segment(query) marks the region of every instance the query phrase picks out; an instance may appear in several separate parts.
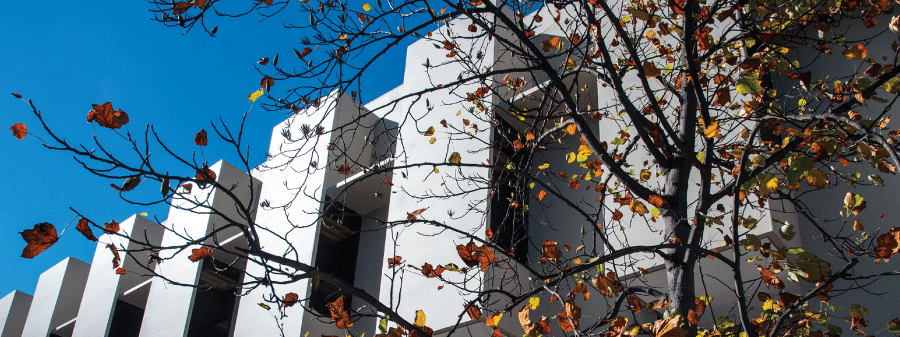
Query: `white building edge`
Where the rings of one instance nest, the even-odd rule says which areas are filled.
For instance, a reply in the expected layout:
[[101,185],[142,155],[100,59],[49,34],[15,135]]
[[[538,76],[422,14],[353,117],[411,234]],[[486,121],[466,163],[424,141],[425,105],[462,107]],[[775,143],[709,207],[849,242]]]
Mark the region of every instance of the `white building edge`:
[[[404,164],[390,161],[397,146],[391,140],[381,139],[368,154],[366,134],[387,134],[403,140],[421,139],[421,130],[407,127],[391,133],[397,122],[368,113],[367,107],[374,108],[437,83],[454,81],[459,70],[453,64],[429,73],[422,71],[422,59],[443,60],[447,51],[434,48],[431,41],[421,40],[408,47],[403,84],[362,107],[340,92],[323,99],[320,108],[293,116],[273,128],[269,160],[254,170],[252,187],[247,173],[223,161],[210,166],[222,186],[235,186],[234,195],[273,206],[255,209],[255,222],[285,236],[292,246],[266,232],[259,234],[267,252],[275,254],[290,253],[292,258],[310,265],[337,256],[350,263],[352,283],[410,318],[417,309],[428,314],[428,325],[440,335],[456,324],[467,300],[451,289],[438,289],[442,281],[409,274],[401,287],[392,289],[386,274],[388,258],[401,254],[410,264],[460,262],[454,246],[469,241],[445,233],[427,240],[405,232],[438,233],[433,229],[414,225],[398,230],[379,228],[379,221],[406,219],[407,212],[427,208],[426,218],[441,217],[473,202],[486,214],[485,194],[458,196],[451,200],[419,199],[403,190],[398,178],[424,186],[437,186],[442,182],[431,166],[404,169],[405,178],[389,174],[370,176],[361,172],[363,167]],[[111,243],[127,249],[139,248],[128,242],[103,234],[90,265],[70,257],[42,274],[32,297],[16,290],[0,300],[0,337],[189,336],[279,336],[283,330],[289,336],[347,335],[327,319],[320,319],[298,308],[288,308],[288,316],[275,321],[276,309],[267,310],[259,305],[271,291],[263,286],[241,296],[228,289],[203,290],[169,284],[173,282],[208,285],[236,283],[248,275],[259,275],[262,268],[239,260],[230,267],[188,261],[189,249],[154,267],[169,279],[140,277],[144,254],[123,255],[122,266],[129,273],[118,276],[111,267],[112,252],[105,246]],[[137,215],[121,222],[121,231],[162,246],[175,245],[185,241],[173,232],[198,238],[220,226],[223,218],[172,207],[163,226]],[[759,215],[760,221],[753,233],[777,247],[801,247],[816,252],[815,244],[803,245],[803,240],[814,241],[793,212],[771,205],[775,210]],[[360,215],[354,255],[317,250],[321,241],[347,239],[322,224],[318,200],[337,200]],[[436,125],[461,110],[461,105],[444,104],[445,92],[437,91],[422,95],[418,101],[401,100],[394,110],[408,112],[420,111],[418,126]],[[449,150],[421,141],[404,142],[405,159],[411,162],[445,162],[445,151],[464,153],[492,134],[484,131],[467,140],[454,140]],[[316,125],[328,130],[358,118],[362,133],[331,134],[330,141],[287,141],[283,135],[287,129],[294,135],[303,135],[302,125]],[[331,169],[306,170],[311,162],[334,163],[328,144],[339,144],[352,159],[353,175],[344,176]],[[716,297],[711,309],[733,316],[734,296],[725,283],[711,282],[697,292]],[[549,230],[537,223],[527,223],[532,241],[562,241],[577,234],[582,228]],[[890,303],[871,293],[860,297],[835,300],[848,304],[864,302],[874,317],[891,315]],[[237,218],[231,199],[197,187],[189,194]],[[641,277],[647,285],[665,285],[665,275],[657,259],[638,262],[649,272],[645,275],[623,273],[625,278]],[[657,244],[657,234],[635,226],[623,232],[631,243]],[[485,221],[479,213],[471,212],[455,216],[453,223],[470,233]],[[502,63],[505,54],[489,42],[462,39],[463,43],[482,43],[485,62]],[[275,287],[279,293],[296,292],[303,298],[313,295],[308,279]],[[780,226],[774,219],[798,224],[799,235],[787,242],[777,233]],[[470,324],[465,316],[460,325],[466,334],[488,336],[492,331],[483,324]],[[376,334],[376,319],[362,318],[350,329],[355,333]],[[519,336],[520,327],[514,315],[508,315],[499,325],[508,336]],[[580,78],[590,97],[607,97],[595,80]],[[900,209],[878,206],[890,201],[869,199],[869,204],[897,217]],[[572,215],[563,213],[531,216],[566,223]],[[467,154],[466,161],[485,162],[490,150]],[[588,312],[605,312],[600,303],[577,301]],[[721,265],[702,261],[703,274],[716,274]],[[552,317],[557,310],[545,305],[531,314]],[[565,35],[546,24],[536,36]],[[217,237],[221,244],[232,249],[241,245],[231,237]],[[460,173],[492,176],[486,168],[463,169]],[[788,282],[788,292],[802,293],[801,286]],[[564,157],[549,158],[551,165],[565,165]],[[751,264],[744,264],[746,276],[757,273]],[[465,20],[456,20],[454,27],[467,27]],[[365,303],[353,298],[352,307],[359,308]],[[458,90],[474,92],[476,84]],[[301,175],[306,183],[291,185]],[[600,104],[579,98],[579,104]],[[433,109],[424,108],[427,99],[433,102]],[[568,197],[579,198],[580,192],[574,190]],[[297,193],[315,198],[298,198]],[[598,133],[605,127],[598,122]]]

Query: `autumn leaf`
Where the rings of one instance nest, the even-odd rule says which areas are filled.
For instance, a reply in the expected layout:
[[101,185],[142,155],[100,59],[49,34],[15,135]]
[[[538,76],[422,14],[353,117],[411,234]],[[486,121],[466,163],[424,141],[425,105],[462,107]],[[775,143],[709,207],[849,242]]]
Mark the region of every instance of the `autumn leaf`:
[[396,257],[389,258],[387,259],[388,263],[388,268],[394,268],[400,266],[402,266],[403,261],[401,256],[394,256]]
[[466,311],[471,320],[477,320],[481,318],[482,314],[481,310],[473,303],[471,303],[466,307]]
[[683,337],[689,333],[686,329],[679,327],[679,321],[681,321],[681,315],[675,315],[675,316],[659,320],[653,323],[650,327],[650,335],[656,337]]
[[420,215],[429,208],[423,208],[412,212],[407,212],[408,217],[407,218],[408,221],[411,221],[417,219],[419,215]]
[[264,3],[269,6],[271,6],[273,4],[273,0],[255,0],[255,1]]
[[842,53],[845,58],[855,60],[864,60],[867,55],[867,48],[861,43],[858,44],[843,51]]
[[621,283],[619,283],[617,275],[613,272],[609,271],[605,276],[601,273],[598,277],[593,280],[593,285],[599,290],[602,295],[609,297],[614,297],[618,295],[618,293],[624,290],[624,288]]
[[27,133],[27,128],[24,124],[20,123],[15,123],[9,128],[12,132],[14,137],[20,140],[24,139],[26,137]]
[[665,204],[665,200],[661,197],[657,195],[653,195],[648,198],[648,202],[652,205],[656,207],[661,207]]
[[760,273],[766,285],[767,289],[771,286],[777,289],[784,289],[786,284],[778,278],[773,271],[767,268],[764,268],[757,263],[756,266]]
[[338,173],[344,175],[348,175],[352,174],[352,172],[350,168],[347,164],[343,164],[337,168]]
[[648,213],[649,211],[646,206],[645,204],[638,200],[633,200],[629,207],[630,207],[631,211],[638,214],[642,216]]
[[658,69],[656,67],[652,62],[646,61],[642,65],[645,76],[645,77],[650,78],[656,77],[661,75],[661,71]]
[[710,125],[705,128],[704,134],[706,138],[713,138],[719,135],[720,130],[719,126],[719,122],[717,120],[712,122],[711,121]]
[[21,99],[22,97],[22,95],[13,92],[12,95],[18,99]]
[[566,132],[570,135],[574,135],[577,131],[577,126],[573,123],[566,126]]
[[87,115],[87,122],[90,123],[95,121],[100,125],[112,129],[118,129],[129,122],[129,116],[123,110],[113,110],[111,102],[107,102],[102,105],[92,104],[93,108]]
[[541,43],[542,48],[544,52],[548,52],[552,49],[560,47],[559,46],[560,37],[556,36],[551,36],[553,37],[549,37]]
[[121,268],[117,268],[115,273],[119,275],[124,275],[126,274],[126,270],[125,269],[120,267]]
[[415,319],[414,324],[419,327],[424,327],[426,322],[426,317],[423,310],[417,310],[415,315]]
[[422,274],[426,276],[428,278],[432,278],[440,276],[445,270],[444,266],[439,265],[435,269],[430,263],[426,263],[422,266],[421,270]]
[[104,223],[104,232],[107,234],[112,234],[117,233],[120,229],[119,223],[113,220],[109,222]]
[[562,254],[557,243],[553,241],[545,241],[543,245],[542,252],[543,257],[549,259],[556,259],[560,258]]
[[362,5],[362,9],[366,12],[370,11],[372,8],[372,7],[369,3],[365,3]]
[[262,57],[257,63],[264,66],[268,64],[269,60],[269,58],[267,57]]
[[197,249],[192,249],[192,253],[189,257],[188,255],[189,260],[193,262],[197,262],[204,259],[212,254],[214,250],[206,247],[202,247]]
[[726,106],[730,105],[731,101],[730,91],[728,87],[724,87],[717,90],[714,98],[713,105],[716,106]]
[[178,1],[172,5],[173,7],[172,6],[173,15],[177,15],[181,14],[185,12],[193,6],[192,4],[186,1]]
[[540,190],[542,191],[538,192],[537,196],[539,200],[543,200],[544,197],[549,193],[544,190]]
[[21,256],[30,259],[40,254],[58,241],[58,237],[56,229],[52,224],[44,222],[35,225],[33,229],[28,229],[21,232],[20,233],[27,244],[23,250]]
[[248,98],[251,102],[254,102],[265,93],[263,89],[259,89],[249,95]]
[[825,187],[830,182],[826,174],[820,170],[816,168],[811,168],[806,175],[806,180],[809,185],[818,188],[816,189],[821,189]]
[[455,164],[459,164],[461,161],[461,157],[459,153],[457,152],[453,152],[450,157],[448,161],[451,163]]
[[274,80],[273,78],[268,76],[264,76],[261,80],[260,83],[261,89],[265,89],[267,93],[268,92],[269,92],[271,88],[274,84]]
[[500,312],[496,314],[491,316],[486,319],[485,324],[488,326],[496,326],[498,325],[500,320],[503,316],[505,314],[502,312]]
[[428,137],[433,136],[435,132],[435,128],[432,126],[425,131],[424,136]]
[[216,173],[210,169],[206,163],[204,163],[203,168],[197,169],[195,177],[199,184],[203,187],[202,185],[214,183],[217,177]]
[[297,303],[299,299],[299,295],[295,293],[291,292],[287,294],[286,294],[282,300],[280,306],[279,304],[279,308],[290,307]]
[[207,132],[204,130],[206,129],[202,129],[196,133],[194,140],[194,143],[199,146],[206,146],[208,142],[207,141]]
[[623,217],[623,216],[622,212],[617,209],[613,211],[612,219],[615,221],[620,221]]
[[886,233],[881,235],[877,238],[874,250],[877,256],[888,261],[892,256],[900,251],[900,227],[893,227]]
[[113,269],[119,268],[121,262],[121,258],[117,249],[114,245],[110,244],[107,244],[106,247],[107,248],[112,252],[113,256],[112,263]]
[[118,186],[114,184],[110,184],[110,186],[117,190],[117,191],[124,192],[130,191],[137,187],[141,182],[142,181],[140,176],[133,176],[131,177],[130,177],[124,182],[122,187],[118,187]]
[[88,240],[97,242],[99,240],[94,236],[90,227],[90,221],[87,219],[82,217],[77,224],[76,229],[85,236]]
[[335,323],[338,328],[343,329],[351,328],[353,325],[349,317],[349,314],[344,304],[344,300],[343,296],[341,296],[333,302],[327,303],[328,308],[331,316]]

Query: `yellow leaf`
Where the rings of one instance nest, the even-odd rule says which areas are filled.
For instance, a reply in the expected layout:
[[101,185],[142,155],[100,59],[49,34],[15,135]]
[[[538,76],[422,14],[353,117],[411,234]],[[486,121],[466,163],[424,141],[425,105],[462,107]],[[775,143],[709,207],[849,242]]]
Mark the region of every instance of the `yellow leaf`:
[[566,62],[565,63],[565,67],[567,70],[571,70],[575,68],[576,64],[574,60],[572,58],[568,58]]
[[807,173],[806,178],[808,184],[819,189],[823,188],[830,182],[826,174],[817,168],[813,168]]
[[529,298],[528,305],[531,310],[536,310],[536,309],[540,304],[540,298],[535,296]]
[[705,134],[706,138],[712,138],[719,134],[720,128],[719,130],[719,125],[718,121],[713,121],[710,125],[705,128]]
[[640,179],[643,183],[644,182],[648,181],[651,176],[650,171],[647,169],[642,169],[640,173]]
[[419,327],[421,327],[425,326],[426,318],[425,313],[421,310],[417,310],[419,311],[416,311],[415,321],[415,325]]
[[264,94],[264,92],[262,88],[254,92],[249,95],[248,98],[251,102],[255,102],[258,98]]
[[634,212],[642,216],[649,212],[645,205],[640,201],[634,199],[630,205],[630,209]]
[[501,312],[487,318],[485,322],[487,326],[497,326],[499,322],[503,315],[503,313]]
[[455,164],[459,164],[461,161],[461,157],[459,153],[457,152],[453,152],[450,157],[449,160],[449,162]]
[[575,161],[577,156],[574,152],[570,152],[567,156],[566,159],[568,163],[571,163]]
[[856,60],[864,60],[867,55],[867,49],[860,43],[843,51],[842,53],[845,58]]
[[435,132],[435,128],[432,126],[428,128],[425,133],[424,136],[428,137],[433,136]]
[[773,176],[766,184],[767,190],[771,193],[773,193],[779,190],[780,183],[778,178]]
[[549,168],[550,166],[550,164],[549,163],[545,163],[541,165],[538,168],[542,170],[545,169]]
[[429,141],[430,144],[434,144],[436,142],[436,138],[434,137],[432,137]]
[[362,5],[362,9],[367,12],[371,10],[372,8],[372,7],[369,3],[365,3]]

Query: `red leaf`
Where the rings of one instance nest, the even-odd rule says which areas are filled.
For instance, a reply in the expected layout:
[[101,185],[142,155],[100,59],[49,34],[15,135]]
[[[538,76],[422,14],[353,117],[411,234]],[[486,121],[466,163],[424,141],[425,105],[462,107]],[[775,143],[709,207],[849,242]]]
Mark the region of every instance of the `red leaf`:
[[27,128],[24,124],[20,123],[14,123],[10,128],[10,129],[13,133],[14,137],[15,137],[20,140],[24,139],[26,137],[27,133]]
[[192,249],[192,254],[187,258],[193,262],[197,262],[204,259],[212,254],[214,250],[209,248],[203,247],[196,249]]
[[186,1],[180,1],[173,4],[173,13],[174,15],[178,15],[185,12],[193,6],[192,4]]
[[116,269],[120,267],[121,258],[116,247],[115,246],[111,244],[107,244],[106,248],[110,249],[114,256],[112,260],[113,269]]
[[116,274],[121,275],[125,275],[126,273],[125,269],[123,268],[117,268],[116,270]]
[[422,267],[422,274],[426,276],[427,278],[431,278],[440,276],[445,270],[444,266],[438,265],[436,269],[430,264],[429,263],[425,263]]
[[27,244],[23,251],[21,256],[25,258],[33,258],[57,242],[58,238],[57,231],[53,225],[47,222],[36,224],[33,229],[24,230],[20,233]]
[[217,177],[216,173],[211,170],[205,162],[203,167],[197,170],[195,177],[200,184],[207,184],[215,182]]
[[87,122],[90,123],[95,121],[100,125],[112,129],[117,129],[129,122],[129,116],[123,110],[117,110],[113,111],[113,108],[110,102],[107,102],[102,105],[92,104],[93,108],[87,115]]
[[258,62],[259,64],[264,66],[268,64],[269,60],[268,56],[263,58],[261,58]]
[[333,302],[327,304],[329,311],[331,316],[335,321],[336,326],[341,329],[346,329],[352,327],[353,323],[350,321],[349,314],[344,304],[343,295]]
[[267,92],[270,91],[271,86],[275,85],[274,84],[274,80],[273,78],[268,76],[265,76],[261,79],[260,84],[261,88],[266,90]]
[[401,256],[395,256],[395,257],[387,259],[388,263],[388,268],[392,268],[400,266],[402,266],[403,261]]
[[89,224],[91,222],[87,219],[85,218],[81,218],[83,219],[80,219],[76,227],[76,231],[77,230],[83,234],[88,240],[94,241],[98,241],[98,240],[93,234]]
[[291,307],[292,306],[298,302],[299,298],[298,294],[292,292],[287,294],[286,294],[282,300],[282,303],[278,306],[281,308],[287,307]]
[[12,95],[17,98],[20,99],[22,98],[22,95],[13,92]]
[[267,4],[265,5],[271,6],[273,2],[273,0],[256,0],[257,2],[261,2]]
[[194,143],[199,146],[206,146],[208,142],[207,135],[207,131],[206,133],[205,129],[202,129],[196,133],[194,140]]
[[105,223],[105,228],[104,232],[108,234],[110,234],[117,233],[120,229],[119,223],[113,220],[110,221]]

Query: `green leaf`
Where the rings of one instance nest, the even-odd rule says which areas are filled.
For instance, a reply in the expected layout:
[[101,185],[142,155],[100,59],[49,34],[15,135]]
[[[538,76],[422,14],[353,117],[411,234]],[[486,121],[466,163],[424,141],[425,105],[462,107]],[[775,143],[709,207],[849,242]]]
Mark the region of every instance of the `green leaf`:
[[885,186],[883,179],[880,176],[876,174],[873,174],[868,176],[868,180],[877,186]]
[[754,95],[763,90],[761,82],[756,74],[746,74],[737,81],[735,85],[736,89],[739,94],[745,95],[749,94]]
[[751,216],[744,219],[742,219],[741,224],[744,228],[751,230],[755,229],[757,226],[758,220]]
[[785,222],[783,226],[780,227],[779,232],[780,236],[784,239],[789,241],[793,239],[795,235],[794,229],[794,225],[789,223]]
[[610,143],[614,145],[620,145],[624,144],[624,141],[620,138],[614,138]]
[[900,334],[900,320],[895,319],[887,323],[887,328],[891,333],[896,334]]
[[270,310],[271,308],[270,306],[264,303],[258,303],[259,306],[266,310]]
[[386,334],[388,330],[387,328],[388,324],[387,316],[379,321],[379,330],[381,333],[382,334]]
[[794,255],[798,255],[806,251],[804,249],[799,247],[794,247],[796,248],[788,248],[786,251],[787,254]]
[[889,80],[880,86],[879,88],[883,89],[888,92],[893,94],[899,91],[900,91],[900,78],[894,77]]
[[831,265],[827,262],[812,254],[807,252],[803,252],[798,255],[797,262],[797,266],[809,275],[805,278],[811,282],[816,282],[820,277],[825,278],[831,275]]
[[703,151],[701,151],[697,153],[696,157],[697,159],[701,164],[705,164],[705,152]]

